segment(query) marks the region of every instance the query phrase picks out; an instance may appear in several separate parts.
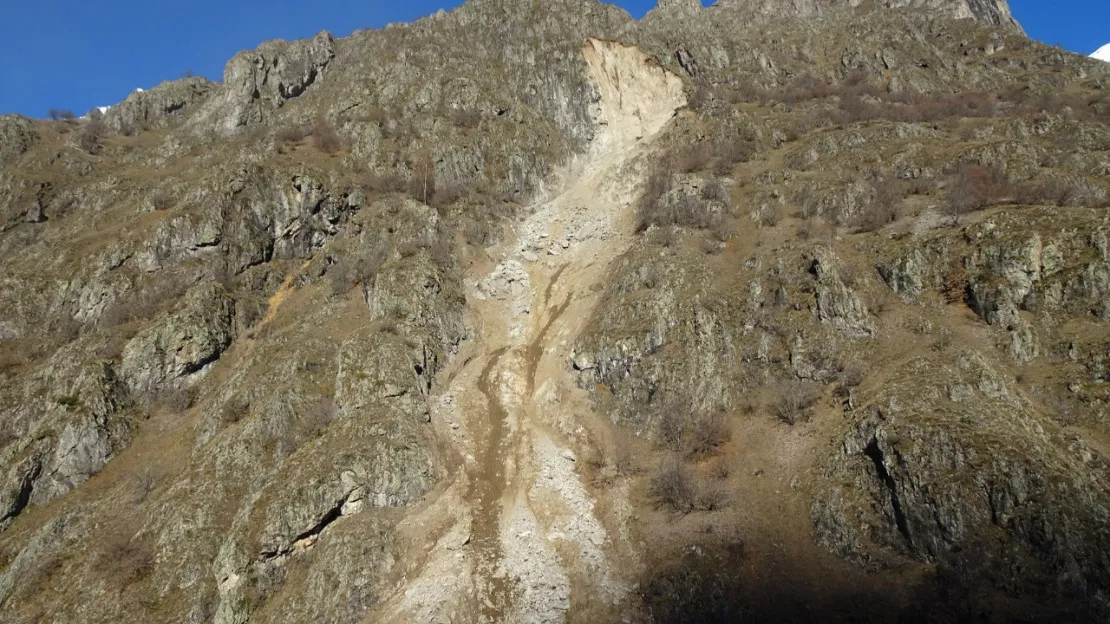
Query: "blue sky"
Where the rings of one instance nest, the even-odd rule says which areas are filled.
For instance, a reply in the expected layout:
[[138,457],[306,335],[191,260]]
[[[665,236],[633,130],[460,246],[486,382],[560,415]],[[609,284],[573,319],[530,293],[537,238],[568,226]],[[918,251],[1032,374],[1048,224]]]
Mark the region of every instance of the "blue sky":
[[[405,21],[462,3],[458,0],[358,1],[331,0],[309,3],[286,0],[196,0],[185,2],[118,0],[6,0],[0,27],[0,113],[13,112],[42,117],[50,107],[69,108],[80,114],[95,106],[120,102],[136,87],[148,88],[168,79],[176,79],[188,71],[219,81],[225,62],[239,50],[253,48],[266,39],[307,37],[324,28],[342,37],[359,28],[376,28],[392,21]],[[1087,55],[1110,40],[1110,0],[1010,0],[1011,8],[1032,37]],[[638,18],[654,4],[654,0],[617,0],[618,4]]]

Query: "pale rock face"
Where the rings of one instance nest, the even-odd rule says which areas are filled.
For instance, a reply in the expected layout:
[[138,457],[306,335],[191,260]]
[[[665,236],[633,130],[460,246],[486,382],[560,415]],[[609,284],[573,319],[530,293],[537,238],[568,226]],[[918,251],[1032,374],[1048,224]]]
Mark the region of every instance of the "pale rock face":
[[[957,19],[973,19],[997,25],[1020,28],[1012,16],[1006,0],[882,0],[882,5],[889,8],[901,8],[910,7],[927,9]],[[817,0],[722,0],[715,6],[732,9],[745,9],[767,17],[791,17],[795,16],[818,17],[841,6],[856,7],[862,5],[862,0],[837,0],[833,2],[825,2]]]
[[206,100],[215,88],[214,84],[202,77],[195,77],[164,83],[150,90],[138,89],[120,104],[110,107],[98,107],[106,126],[115,132],[128,133],[137,132],[148,127],[156,127],[164,125],[173,118],[189,112],[190,108]]
[[285,101],[300,95],[314,83],[335,56],[335,41],[329,32],[323,31],[311,39],[292,42],[272,41],[264,43],[255,50],[241,52],[229,61],[224,70],[224,85],[220,94],[202,116],[202,127],[215,122],[220,132],[230,132],[239,127],[262,123],[271,117],[273,111],[281,107]]
[[6,164],[15,160],[30,148],[38,138],[37,133],[27,119],[19,115],[1,115],[0,120],[0,165]]

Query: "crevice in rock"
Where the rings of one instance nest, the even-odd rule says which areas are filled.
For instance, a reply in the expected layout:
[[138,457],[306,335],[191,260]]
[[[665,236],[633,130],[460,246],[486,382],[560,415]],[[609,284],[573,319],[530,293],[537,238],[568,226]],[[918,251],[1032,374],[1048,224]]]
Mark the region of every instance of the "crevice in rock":
[[259,560],[264,562],[283,557],[293,551],[298,544],[302,544],[319,537],[324,530],[343,515],[343,508],[350,497],[350,493],[336,503],[333,507],[329,509],[319,521],[309,529],[297,535],[285,546],[278,550],[261,552]]
[[35,463],[31,470],[23,477],[17,497],[10,511],[0,518],[0,525],[15,518],[29,505],[33,492],[35,482],[41,471],[41,464]]
[[888,490],[892,506],[897,529],[911,547],[913,543],[907,520],[898,495],[896,483],[886,467],[884,454],[878,443],[877,438],[873,438],[864,451],[865,455],[871,459],[874,464],[877,474]]
[[297,543],[312,537],[318,536],[329,525],[336,520],[342,515],[342,508],[346,501],[345,497],[325,514],[323,518],[318,523],[308,530],[298,535],[293,539],[293,543]]

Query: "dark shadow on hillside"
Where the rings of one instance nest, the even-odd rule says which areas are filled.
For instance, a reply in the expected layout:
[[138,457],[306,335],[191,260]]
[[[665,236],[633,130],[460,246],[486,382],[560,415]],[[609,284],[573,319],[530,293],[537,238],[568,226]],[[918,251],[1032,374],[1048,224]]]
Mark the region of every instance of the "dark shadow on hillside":
[[742,544],[693,544],[654,570],[641,581],[639,594],[643,611],[634,621],[647,621],[659,624],[761,622],[889,622],[912,624],[941,624],[971,622],[1106,622],[1091,603],[1082,601],[1062,602],[1043,597],[1004,595],[990,588],[969,586],[966,578],[943,566],[916,585],[897,592],[865,586],[844,590],[845,583],[831,578],[828,587],[808,587],[791,581],[791,572],[807,564],[801,561],[776,562],[775,571],[767,580],[751,581],[745,570],[753,565],[746,558]]

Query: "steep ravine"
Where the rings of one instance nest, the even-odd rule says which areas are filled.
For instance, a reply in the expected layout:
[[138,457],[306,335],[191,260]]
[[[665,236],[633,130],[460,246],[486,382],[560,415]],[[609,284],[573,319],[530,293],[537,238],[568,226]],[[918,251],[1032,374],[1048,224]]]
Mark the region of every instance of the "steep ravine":
[[595,499],[578,476],[574,448],[580,448],[588,406],[565,371],[571,345],[597,301],[596,285],[632,241],[631,208],[643,183],[653,139],[686,102],[681,81],[634,47],[591,39],[582,51],[598,95],[595,112],[597,131],[588,153],[564,172],[561,192],[534,205],[512,239],[492,253],[497,266],[475,269],[469,281],[473,340],[463,347],[458,368],[444,374],[450,381],[434,401],[434,421],[464,459],[464,467],[426,513],[451,519],[453,525],[435,542],[416,577],[406,582],[382,610],[382,621],[463,621],[562,622],[574,605],[618,603],[629,589],[621,567],[612,562],[636,557],[620,539],[623,527],[606,525],[595,511]]

